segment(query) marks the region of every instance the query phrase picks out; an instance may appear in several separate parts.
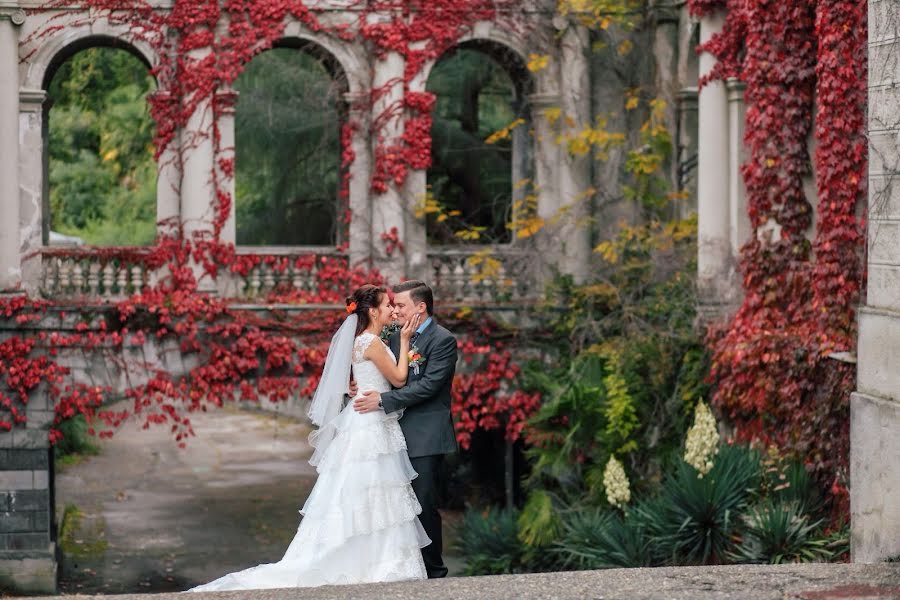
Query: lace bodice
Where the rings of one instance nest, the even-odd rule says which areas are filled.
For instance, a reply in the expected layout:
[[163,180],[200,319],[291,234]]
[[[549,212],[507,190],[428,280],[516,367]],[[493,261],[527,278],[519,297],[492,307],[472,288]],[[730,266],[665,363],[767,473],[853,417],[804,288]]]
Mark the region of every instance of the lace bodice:
[[365,359],[363,355],[370,344],[376,343],[381,345],[390,356],[394,356],[390,349],[382,343],[379,337],[365,331],[355,339],[352,356],[352,371],[360,392],[368,390],[376,390],[380,392],[385,392],[391,389],[390,384],[371,360]]

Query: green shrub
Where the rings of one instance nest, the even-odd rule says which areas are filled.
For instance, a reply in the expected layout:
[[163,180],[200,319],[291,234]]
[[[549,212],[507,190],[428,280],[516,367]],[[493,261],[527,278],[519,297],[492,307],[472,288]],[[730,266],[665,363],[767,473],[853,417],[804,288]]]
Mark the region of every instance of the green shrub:
[[835,544],[835,540],[820,534],[825,519],[811,520],[797,501],[777,502],[765,501],[750,509],[742,518],[745,525],[741,542],[731,556],[736,562],[776,564],[790,562],[813,562],[826,561],[841,553],[842,549],[840,544]]
[[465,575],[479,575],[513,573],[521,571],[524,548],[518,537],[517,512],[503,509],[490,508],[483,511],[469,508],[458,525],[455,547],[467,563],[464,571]]
[[809,515],[816,515],[824,508],[824,500],[818,486],[803,463],[797,460],[791,460],[779,468],[772,468],[767,473],[773,501],[784,503],[797,503],[799,512]]
[[683,461],[677,461],[673,471],[664,480],[662,488],[657,496],[640,504],[635,510],[643,521],[654,541],[655,560],[665,564],[687,565],[698,564],[717,564],[726,560],[733,545],[733,538],[740,526],[740,515],[746,508],[759,484],[760,463],[758,454],[748,447],[735,445],[722,445],[711,471],[701,479],[695,469]]
[[632,512],[624,517],[617,512],[600,509],[587,509],[569,513],[563,518],[561,539],[554,545],[553,552],[559,557],[560,563],[564,568],[580,570],[622,567],[638,567],[653,566],[651,550],[653,543],[642,520]]
[[65,461],[67,457],[78,455],[97,455],[100,449],[93,436],[88,433],[88,425],[83,415],[77,415],[60,423],[55,427],[63,434],[63,438],[54,445],[54,459]]

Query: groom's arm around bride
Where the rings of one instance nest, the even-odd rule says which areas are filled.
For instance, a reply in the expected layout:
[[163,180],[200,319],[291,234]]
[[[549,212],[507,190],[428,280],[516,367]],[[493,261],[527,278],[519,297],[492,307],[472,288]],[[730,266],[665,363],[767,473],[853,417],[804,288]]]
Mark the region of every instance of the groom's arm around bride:
[[[433,293],[427,285],[418,281],[407,281],[394,288],[394,305],[400,321],[405,322],[419,315],[422,324],[411,342],[410,353],[420,355],[419,361],[412,361],[405,387],[386,392],[366,392],[354,402],[354,408],[361,413],[382,409],[389,414],[404,409],[400,424],[406,439],[409,457],[418,475],[412,484],[422,509],[419,518],[432,543],[421,551],[429,578],[446,576],[447,572],[441,557],[442,541],[440,516],[437,510],[440,471],[443,455],[458,451],[450,409],[452,398],[451,391],[457,360],[457,342],[452,333],[437,323],[433,315]],[[391,343],[395,353],[400,345]]]

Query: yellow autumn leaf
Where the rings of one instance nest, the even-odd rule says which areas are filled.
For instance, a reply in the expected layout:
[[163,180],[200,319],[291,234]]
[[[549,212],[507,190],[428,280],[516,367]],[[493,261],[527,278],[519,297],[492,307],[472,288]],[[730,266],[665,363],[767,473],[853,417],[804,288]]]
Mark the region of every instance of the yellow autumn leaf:
[[546,68],[549,63],[549,55],[541,55],[534,53],[530,53],[527,65],[528,70],[532,72],[537,72]]
[[617,47],[617,51],[620,56],[623,56],[629,53],[633,47],[632,41],[626,39],[621,42]]
[[561,108],[557,107],[550,107],[543,110],[543,112],[545,117],[551,125],[555,124],[561,117],[562,113]]
[[103,161],[107,162],[115,160],[119,156],[119,151],[115,148],[106,152],[103,156]]

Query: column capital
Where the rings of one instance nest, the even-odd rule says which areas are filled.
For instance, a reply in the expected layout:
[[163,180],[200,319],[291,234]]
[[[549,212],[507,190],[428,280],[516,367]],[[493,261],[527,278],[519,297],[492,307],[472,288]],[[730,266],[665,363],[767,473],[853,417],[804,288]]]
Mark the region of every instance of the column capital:
[[728,102],[741,102],[743,99],[744,91],[746,87],[745,83],[739,79],[734,77],[730,77],[725,81],[726,86]]
[[48,97],[47,92],[41,89],[29,89],[23,88],[19,90],[20,112],[40,112]]
[[562,100],[560,94],[535,93],[528,96],[529,103],[535,108],[541,109],[561,106]]
[[361,92],[347,92],[342,95],[343,99],[347,106],[348,111],[352,114],[369,112],[371,109],[371,94],[368,90]]
[[226,88],[215,91],[215,104],[217,112],[227,115],[234,115],[235,111],[235,107],[239,97],[239,92],[231,88]]
[[23,8],[20,7],[17,2],[6,2],[0,0],[0,21],[7,19],[10,20],[13,25],[20,26],[24,24],[26,18],[26,14]]
[[698,87],[687,87],[681,89],[676,95],[679,107],[682,110],[692,110],[696,111],[698,107]]

